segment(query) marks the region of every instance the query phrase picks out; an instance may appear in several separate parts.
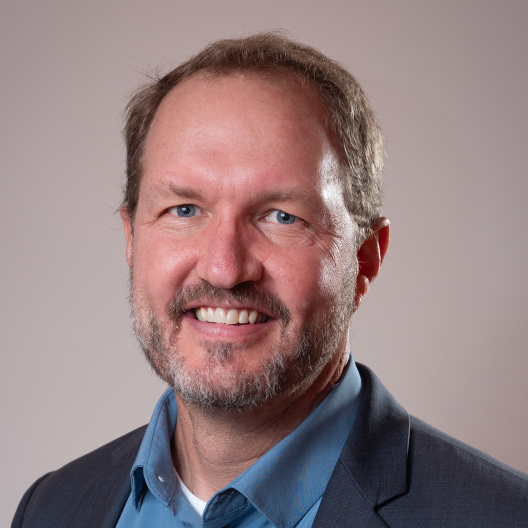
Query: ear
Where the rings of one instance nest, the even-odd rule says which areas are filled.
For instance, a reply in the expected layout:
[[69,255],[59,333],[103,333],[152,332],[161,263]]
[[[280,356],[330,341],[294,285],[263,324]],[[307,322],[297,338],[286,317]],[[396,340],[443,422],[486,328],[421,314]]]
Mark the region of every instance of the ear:
[[133,231],[132,220],[126,207],[122,207],[120,210],[120,214],[123,222],[124,232],[127,244],[126,249],[126,257],[128,265],[131,266],[132,262],[133,246]]
[[372,282],[376,278],[386,253],[389,242],[389,238],[390,224],[388,219],[384,217],[379,217],[372,227],[372,233],[370,237],[364,241],[357,253],[358,259],[358,273],[356,287],[354,312],[359,307]]

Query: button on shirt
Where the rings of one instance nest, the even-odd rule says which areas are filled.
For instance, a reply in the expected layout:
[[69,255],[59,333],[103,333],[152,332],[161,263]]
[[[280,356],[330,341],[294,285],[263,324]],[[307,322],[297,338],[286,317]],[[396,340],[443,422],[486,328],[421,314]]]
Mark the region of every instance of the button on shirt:
[[173,466],[170,447],[177,420],[177,406],[173,389],[168,389],[159,400],[147,429],[131,472],[132,490],[116,528],[179,528],[225,528],[311,528],[328,481],[352,427],[360,405],[361,377],[351,357],[346,371],[327,396],[297,428],[208,501],[202,516],[193,508],[183,492]]

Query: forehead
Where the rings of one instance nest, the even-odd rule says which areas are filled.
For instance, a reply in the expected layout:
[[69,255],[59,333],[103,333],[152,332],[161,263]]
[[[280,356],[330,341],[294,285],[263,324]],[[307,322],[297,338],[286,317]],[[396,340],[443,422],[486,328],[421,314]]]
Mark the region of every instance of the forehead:
[[258,175],[272,185],[301,177],[318,186],[321,174],[335,174],[336,171],[321,171],[321,164],[338,164],[338,142],[326,126],[327,111],[312,85],[304,85],[292,75],[281,77],[270,77],[251,72],[244,72],[218,76],[198,74],[177,85],[163,100],[152,123],[146,142],[143,161],[144,177],[150,181],[173,177],[191,180],[198,174],[202,175],[214,172],[227,186]]

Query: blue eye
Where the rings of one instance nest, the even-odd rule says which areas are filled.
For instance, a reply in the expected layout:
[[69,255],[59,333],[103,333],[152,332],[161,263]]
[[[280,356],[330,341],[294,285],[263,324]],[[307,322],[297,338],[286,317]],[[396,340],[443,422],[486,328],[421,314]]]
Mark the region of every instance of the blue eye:
[[291,224],[295,222],[296,218],[295,216],[283,211],[279,210],[274,210],[271,215],[267,217],[271,220],[269,221],[274,221],[281,224]]
[[176,210],[176,212],[177,216],[182,217],[193,217],[196,213],[196,208],[194,205],[190,204],[183,204],[185,205],[180,205],[175,208],[171,208]]

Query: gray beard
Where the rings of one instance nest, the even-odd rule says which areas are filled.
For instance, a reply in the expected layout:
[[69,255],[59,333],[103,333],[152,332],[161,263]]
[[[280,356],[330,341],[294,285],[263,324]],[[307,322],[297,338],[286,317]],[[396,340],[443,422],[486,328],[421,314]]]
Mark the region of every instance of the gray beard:
[[[243,283],[230,290],[219,289],[204,281],[193,286],[180,289],[167,309],[166,324],[160,321],[152,306],[148,306],[132,289],[132,268],[130,299],[134,330],[142,350],[155,373],[172,387],[183,399],[204,409],[247,409],[261,405],[277,395],[295,391],[304,384],[310,384],[336,350],[348,329],[348,325],[353,311],[355,276],[351,277],[343,286],[341,299],[322,314],[314,314],[304,324],[300,332],[295,332],[291,326],[289,310],[277,297],[258,289],[253,283]],[[245,304],[253,303],[267,308],[282,324],[280,335],[271,355],[256,372],[225,372],[221,384],[214,380],[215,370],[231,360],[234,354],[244,353],[244,346],[230,343],[218,343],[204,342],[202,346],[208,357],[207,366],[197,369],[188,367],[180,350],[178,341],[184,306],[199,299],[205,306],[211,301],[230,301]]]

